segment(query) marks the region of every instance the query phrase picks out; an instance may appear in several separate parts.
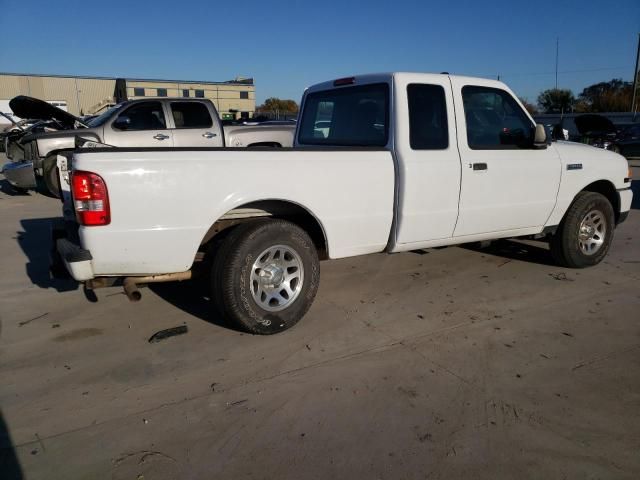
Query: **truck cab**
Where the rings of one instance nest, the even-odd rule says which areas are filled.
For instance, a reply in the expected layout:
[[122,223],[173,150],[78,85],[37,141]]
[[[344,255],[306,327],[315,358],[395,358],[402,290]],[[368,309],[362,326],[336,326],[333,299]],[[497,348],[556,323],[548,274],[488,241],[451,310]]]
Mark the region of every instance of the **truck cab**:
[[395,228],[391,233],[389,250],[398,251],[501,237],[535,234],[559,224],[564,212],[580,189],[588,186],[590,179],[598,183],[589,187],[606,195],[617,210],[629,210],[630,198],[628,166],[619,155],[567,142],[553,142],[545,135],[542,141],[535,139],[544,127],[538,126],[509,87],[500,81],[444,74],[394,73],[356,76],[318,84],[305,91],[296,139],[296,146],[332,147],[343,146],[387,149],[394,152],[396,171]]

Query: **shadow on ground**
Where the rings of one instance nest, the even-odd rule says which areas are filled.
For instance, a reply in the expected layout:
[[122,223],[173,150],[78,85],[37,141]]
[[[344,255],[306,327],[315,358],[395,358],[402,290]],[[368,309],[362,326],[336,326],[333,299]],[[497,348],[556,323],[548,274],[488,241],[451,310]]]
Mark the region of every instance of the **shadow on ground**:
[[633,194],[633,198],[631,206],[632,209],[640,209],[640,180],[635,180],[631,182],[631,187]]
[[212,324],[228,329],[236,331],[241,331],[231,322],[226,321],[221,314],[217,312],[208,296],[204,279],[198,279],[185,282],[174,282],[150,284],[148,288],[164,300],[189,314]]
[[492,241],[488,247],[482,247],[476,243],[463,245],[462,248],[508,259],[551,266],[557,266],[549,252],[547,244],[543,242],[537,242],[527,241],[527,243],[516,239],[503,239]]
[[26,190],[17,189],[10,184],[6,179],[0,179],[0,191],[10,196],[30,196],[30,193]]
[[50,262],[50,255],[52,248],[51,231],[51,227],[55,218],[25,219],[20,221],[23,231],[18,232],[15,238],[28,259],[26,266],[26,272],[32,282],[41,288],[53,288],[60,292],[74,290],[78,288],[78,283],[70,279],[56,279],[52,277],[49,270]]
[[24,478],[20,464],[18,460],[12,440],[3,416],[0,410],[0,475],[3,480],[21,480]]

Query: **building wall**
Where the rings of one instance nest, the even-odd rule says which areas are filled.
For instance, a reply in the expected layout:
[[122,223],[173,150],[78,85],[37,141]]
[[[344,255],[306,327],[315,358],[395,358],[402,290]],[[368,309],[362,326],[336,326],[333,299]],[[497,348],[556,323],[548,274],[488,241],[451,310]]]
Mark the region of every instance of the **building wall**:
[[27,75],[8,75],[0,74],[0,99],[10,99],[18,95],[28,95],[44,100],[59,100],[66,101],[68,111],[75,115],[86,114],[90,112],[91,108],[108,98],[113,96],[115,85],[115,79],[100,79],[65,77],[31,76]]
[[[94,113],[100,106],[113,101],[116,79],[29,75],[0,74],[0,100],[4,99],[8,100],[18,95],[28,95],[44,100],[66,101],[68,111],[75,115]],[[196,90],[202,90],[205,98],[211,99],[223,118],[240,117],[242,112],[247,116],[252,117],[255,110],[255,85],[247,84],[177,82],[158,80],[126,80],[127,98],[141,98],[135,95],[135,88],[144,88],[145,97],[156,97],[158,88],[166,88],[168,97],[183,97],[183,90],[188,90],[189,97],[196,98]]]
[[[144,97],[156,97],[158,88],[166,89],[167,97],[183,97],[186,89],[190,98],[196,98],[196,91],[203,91],[204,98],[211,99],[222,117],[234,116],[239,117],[242,112],[246,112],[251,118],[255,111],[255,87],[251,85],[187,83],[164,82],[137,80],[127,80],[127,97],[132,98],[143,98],[136,94],[136,88],[144,88]],[[242,91],[247,98],[241,98],[243,95]]]

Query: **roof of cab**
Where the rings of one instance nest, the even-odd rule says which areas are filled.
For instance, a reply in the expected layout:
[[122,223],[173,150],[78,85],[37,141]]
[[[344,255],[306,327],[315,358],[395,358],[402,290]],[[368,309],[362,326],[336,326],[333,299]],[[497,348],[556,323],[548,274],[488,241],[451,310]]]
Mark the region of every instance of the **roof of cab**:
[[[443,75],[473,84],[478,83],[484,85],[490,84],[504,88],[506,85],[500,81],[479,77],[452,75],[445,72],[441,73],[405,72],[387,72],[385,73],[377,73],[357,75],[339,78],[315,84],[309,87],[306,92],[310,92],[326,90],[355,85],[360,85],[376,83],[384,83],[389,82],[393,79],[405,76],[420,77],[421,81],[427,82],[442,78]],[[345,80],[349,80],[353,78],[353,82],[345,83],[342,85],[335,85],[335,81]]]

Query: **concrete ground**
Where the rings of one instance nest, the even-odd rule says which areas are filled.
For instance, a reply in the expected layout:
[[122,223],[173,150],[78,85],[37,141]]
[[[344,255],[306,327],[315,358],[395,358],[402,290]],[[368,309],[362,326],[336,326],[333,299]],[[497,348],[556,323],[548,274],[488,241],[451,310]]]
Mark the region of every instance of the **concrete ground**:
[[[602,265],[581,271],[554,267],[545,248],[505,240],[485,251],[456,247],[425,252],[362,257],[322,263],[322,286],[312,310],[294,329],[268,338],[239,333],[209,314],[209,304],[190,283],[145,288],[141,303],[130,303],[117,287],[97,291],[97,301],[91,302],[73,283],[50,280],[47,272],[48,222],[61,211],[58,201],[39,195],[13,195],[3,180],[0,196],[0,433],[2,479],[458,479],[638,479],[640,475],[640,183],[633,183],[638,197],[628,221],[617,230],[611,253]],[[185,324],[189,333],[154,343],[147,342],[156,331]]]

